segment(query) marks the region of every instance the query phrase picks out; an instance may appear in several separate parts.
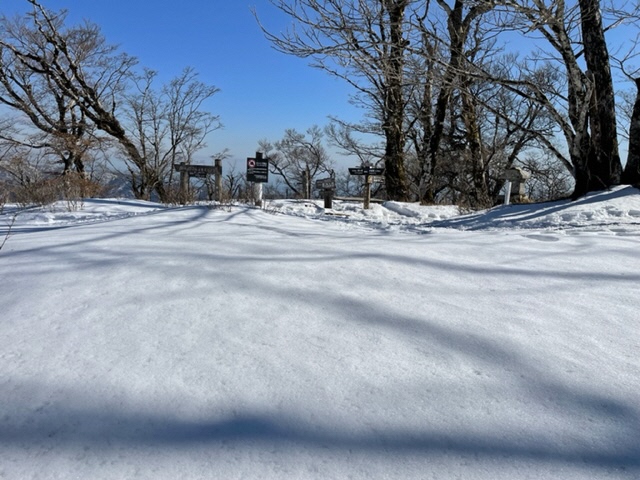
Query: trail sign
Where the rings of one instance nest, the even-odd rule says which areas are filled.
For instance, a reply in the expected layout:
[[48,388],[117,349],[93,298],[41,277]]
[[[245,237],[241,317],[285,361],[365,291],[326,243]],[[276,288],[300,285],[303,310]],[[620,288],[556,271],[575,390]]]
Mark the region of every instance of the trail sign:
[[367,166],[360,166],[362,167],[348,168],[349,173],[352,175],[374,175],[378,176],[384,174],[384,168],[373,167]]
[[187,194],[189,186],[189,177],[204,178],[205,179],[211,175],[215,175],[215,187],[217,200],[219,200],[222,189],[222,167],[220,159],[215,159],[215,166],[207,165],[193,165],[182,162],[179,164],[174,165],[174,170],[180,173],[180,189],[181,203],[185,204],[187,200]]
[[336,189],[336,185],[335,178],[331,177],[327,177],[329,178],[318,179],[316,182],[316,189],[323,190],[334,190]]
[[348,168],[350,174],[353,175],[365,176],[364,189],[364,203],[363,208],[368,209],[370,205],[370,193],[371,185],[374,181],[380,178],[380,176],[384,174],[384,168],[374,167],[367,165],[363,165],[359,167]]
[[179,172],[184,172],[191,177],[205,178],[209,175],[213,175],[218,173],[219,166],[199,165],[190,165],[183,163],[179,164],[174,166],[175,170]]
[[257,183],[268,183],[269,165],[269,160],[263,158],[261,153],[257,152],[255,158],[247,157],[247,168],[246,173],[247,177],[247,181]]
[[324,178],[316,180],[316,189],[323,190],[324,202],[324,207],[331,209],[332,207],[332,203],[333,195],[336,189],[336,185],[335,178],[333,170],[331,173],[331,177]]

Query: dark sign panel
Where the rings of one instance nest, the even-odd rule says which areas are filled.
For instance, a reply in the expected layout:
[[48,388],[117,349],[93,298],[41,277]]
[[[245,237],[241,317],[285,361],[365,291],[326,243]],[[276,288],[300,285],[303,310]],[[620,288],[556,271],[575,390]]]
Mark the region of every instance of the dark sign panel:
[[216,174],[218,170],[216,166],[200,165],[190,165],[182,163],[174,166],[175,170],[179,172],[186,172],[190,176],[194,177],[203,178],[209,175]]
[[247,181],[257,183],[267,183],[268,181],[269,168],[268,167],[269,163],[268,159],[256,158],[247,158]]
[[316,182],[316,189],[329,190],[335,190],[336,188],[336,183],[334,178],[330,177],[328,178],[318,179]]
[[382,175],[384,172],[384,168],[380,168],[367,166],[360,166],[362,167],[348,168],[350,175]]

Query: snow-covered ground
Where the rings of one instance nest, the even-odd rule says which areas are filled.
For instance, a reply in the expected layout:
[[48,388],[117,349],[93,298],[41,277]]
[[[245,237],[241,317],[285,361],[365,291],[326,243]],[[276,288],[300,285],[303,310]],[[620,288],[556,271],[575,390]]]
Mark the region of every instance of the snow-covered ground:
[[640,191],[622,187],[573,202],[509,206],[462,216],[453,207],[429,207],[389,202],[364,212],[357,204],[338,202],[326,213],[321,202],[268,201],[263,210],[241,206],[165,208],[156,204],[127,200],[88,200],[71,212],[65,204],[19,212],[6,205],[0,219],[0,305],[0,479],[426,479],[517,480],[640,479]]

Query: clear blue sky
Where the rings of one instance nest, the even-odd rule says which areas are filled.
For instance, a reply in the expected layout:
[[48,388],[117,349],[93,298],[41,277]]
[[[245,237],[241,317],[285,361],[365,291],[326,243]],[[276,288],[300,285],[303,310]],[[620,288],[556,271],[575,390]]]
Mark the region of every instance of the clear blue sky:
[[[309,66],[307,60],[288,56],[275,51],[264,37],[251,11],[255,7],[261,20],[270,30],[278,32],[287,27],[289,20],[266,0],[41,0],[43,5],[52,10],[67,9],[72,23],[87,19],[99,24],[109,43],[118,44],[123,51],[138,58],[142,66],[158,71],[162,80],[169,80],[188,66],[195,68],[203,82],[217,86],[221,90],[207,106],[209,112],[220,115],[224,128],[209,135],[208,148],[195,159],[210,162],[210,154],[229,148],[232,160],[243,160],[254,153],[260,139],[279,140],[287,127],[303,131],[314,125],[326,126],[330,114],[352,122],[362,117],[362,112],[349,104],[348,97],[352,91],[345,83]],[[30,9],[27,0],[2,0],[0,12],[8,15]],[[355,162],[335,154],[334,158],[341,167]],[[625,34],[614,31],[619,40]],[[622,88],[631,88],[627,83]]]
[[[68,20],[73,23],[88,19],[100,26],[109,43],[120,45],[123,51],[138,58],[141,65],[159,72],[163,81],[178,75],[185,66],[193,67],[200,75],[200,80],[218,87],[220,91],[207,106],[207,110],[220,116],[224,127],[210,135],[207,148],[197,160],[210,160],[207,155],[228,148],[232,159],[242,160],[256,152],[258,141],[265,138],[274,141],[280,139],[287,127],[303,131],[315,124],[322,126],[327,124],[329,114],[350,120],[358,119],[362,113],[348,103],[349,89],[347,85],[324,72],[310,67],[307,60],[291,57],[275,51],[264,37],[251,11],[254,6],[264,24],[279,31],[285,28],[287,20],[266,0],[41,0],[42,5],[51,10],[68,9]],[[25,0],[3,0],[0,12],[7,15],[31,9]]]

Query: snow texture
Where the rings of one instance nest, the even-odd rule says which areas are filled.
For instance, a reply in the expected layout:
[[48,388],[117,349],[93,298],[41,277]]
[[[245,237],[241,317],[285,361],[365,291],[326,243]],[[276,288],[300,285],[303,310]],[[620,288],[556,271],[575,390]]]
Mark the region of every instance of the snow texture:
[[454,208],[388,202],[365,211],[356,203],[338,202],[326,213],[320,201],[269,201],[263,210],[240,205],[169,208],[146,202],[113,199],[87,200],[70,211],[67,204],[20,211],[9,205],[0,214],[0,281],[0,479],[378,479],[571,480],[640,478],[640,378],[638,293],[640,281],[640,191],[622,187],[573,202],[507,206],[465,215]]

